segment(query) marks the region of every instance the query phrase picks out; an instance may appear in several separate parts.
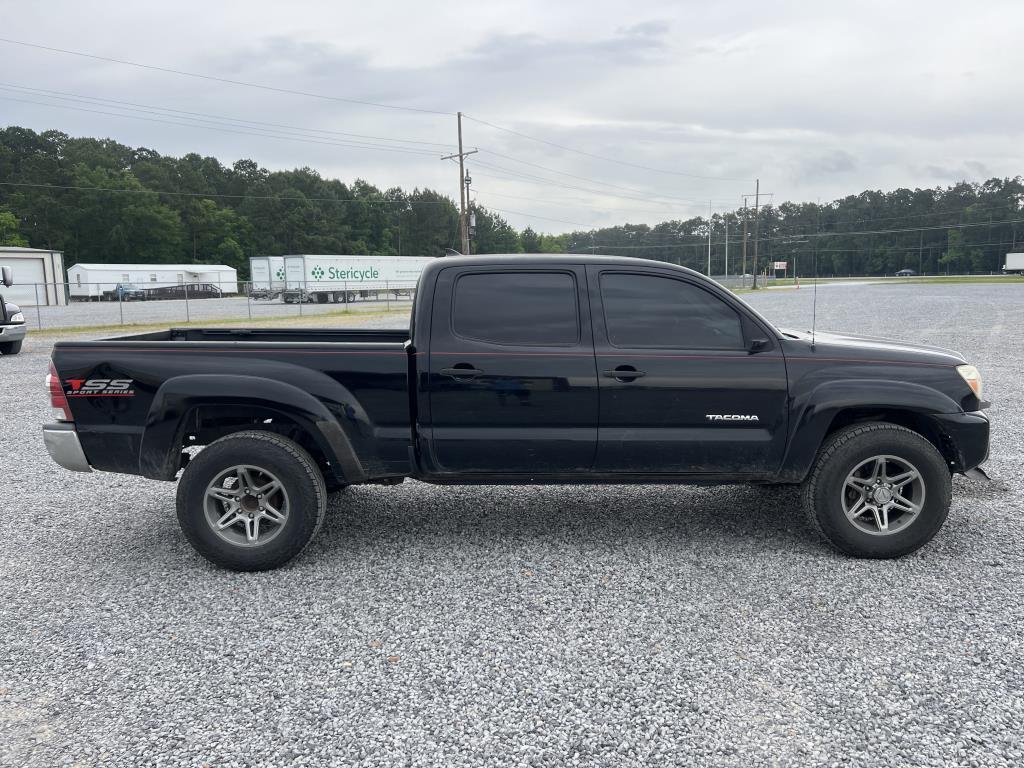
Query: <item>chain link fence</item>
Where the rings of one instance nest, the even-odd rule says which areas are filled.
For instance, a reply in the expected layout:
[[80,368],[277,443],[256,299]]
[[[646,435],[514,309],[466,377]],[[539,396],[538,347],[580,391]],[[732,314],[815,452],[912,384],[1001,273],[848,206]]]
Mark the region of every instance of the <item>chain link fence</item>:
[[[330,317],[359,313],[393,314],[395,326],[406,323],[416,291],[415,284],[408,282],[319,282],[301,285],[242,281],[229,285],[194,283],[137,286],[129,284],[93,283],[22,283],[0,291],[7,301],[19,305],[29,326],[38,331],[112,326],[266,322],[277,319],[293,324],[331,324]],[[777,276],[770,273],[757,275],[757,287],[764,288],[811,285],[815,279],[802,277],[797,281],[791,276]],[[711,278],[732,290],[749,290],[753,284],[753,275],[715,275]],[[822,281],[860,281],[903,280],[892,276],[880,277],[840,278],[821,276]]]
[[280,286],[240,281],[234,291],[215,284],[193,283],[137,286],[130,284],[92,283],[23,283],[2,291],[7,301],[19,305],[29,325],[38,331],[125,325],[246,322],[278,318],[292,322],[326,320],[332,316],[354,313],[394,313],[398,322],[400,315],[409,313],[415,294],[415,286],[407,282],[397,283],[378,281],[370,285],[352,282],[318,282],[313,288]]

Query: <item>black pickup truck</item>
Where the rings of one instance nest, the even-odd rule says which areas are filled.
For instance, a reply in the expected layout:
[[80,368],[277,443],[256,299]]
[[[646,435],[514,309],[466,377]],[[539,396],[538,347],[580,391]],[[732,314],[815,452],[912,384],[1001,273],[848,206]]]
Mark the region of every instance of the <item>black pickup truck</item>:
[[57,463],[71,470],[127,473],[170,482],[179,475],[177,514],[185,536],[212,562],[237,570],[273,569],[301,552],[324,519],[327,493],[358,483],[394,484],[410,477],[436,484],[645,483],[800,485],[812,526],[840,551],[863,557],[897,557],[916,550],[936,534],[949,512],[952,472],[984,476],[978,467],[987,458],[989,429],[978,371],[954,351],[855,336],[779,331],[735,295],[694,271],[658,262],[614,257],[516,256],[447,257],[428,264],[419,281],[409,330],[174,329],[100,341],[71,341],[55,344],[48,386],[58,422],[44,426],[45,443]]

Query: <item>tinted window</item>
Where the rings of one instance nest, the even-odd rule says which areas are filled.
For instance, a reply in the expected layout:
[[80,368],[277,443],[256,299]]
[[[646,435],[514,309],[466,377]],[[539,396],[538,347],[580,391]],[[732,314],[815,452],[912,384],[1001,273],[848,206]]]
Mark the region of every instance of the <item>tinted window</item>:
[[721,299],[702,289],[679,280],[648,275],[624,274],[602,274],[600,282],[607,330],[611,344],[618,347],[723,348],[744,348],[740,316]]
[[564,273],[480,273],[461,276],[456,283],[452,320],[454,333],[465,338],[510,345],[565,345],[577,343],[579,335],[577,299],[574,277]]

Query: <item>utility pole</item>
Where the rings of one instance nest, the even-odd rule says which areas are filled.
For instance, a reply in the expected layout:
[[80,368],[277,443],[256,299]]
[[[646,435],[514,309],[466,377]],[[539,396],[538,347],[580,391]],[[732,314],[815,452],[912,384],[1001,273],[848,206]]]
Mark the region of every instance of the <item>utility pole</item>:
[[472,207],[470,195],[471,177],[467,168],[464,177],[464,195],[466,202],[466,223],[463,253],[467,255],[471,255],[472,243],[472,236],[475,236],[475,213]]
[[[744,200],[744,274],[746,274],[746,244],[747,236],[746,232],[747,224],[747,202],[749,197],[755,197],[754,236],[755,242],[754,242],[753,265],[752,267],[753,279],[752,289],[757,290],[758,257],[759,213],[759,179],[756,179],[756,186],[754,194],[745,194],[742,196]],[[774,196],[772,192],[764,193],[769,196]]]
[[459,163],[460,214],[459,223],[459,228],[461,240],[461,253],[467,254],[469,250],[469,224],[467,212],[467,191],[464,180],[465,178],[464,157],[477,152],[475,149],[467,152],[463,152],[462,123],[462,114],[460,110],[457,114],[458,138],[458,153],[444,156],[440,159],[447,160],[458,157]]
[[743,219],[742,261],[741,284],[741,288],[745,287],[745,278],[747,271],[747,229],[748,225],[747,208],[747,201],[746,196],[744,196]]
[[712,225],[712,201],[709,200],[708,236],[707,274],[709,278],[711,275],[711,259]]
[[919,234],[919,267],[918,274],[923,274],[923,229]]
[[724,222],[725,242],[724,271],[725,278],[728,279],[728,249],[729,243],[728,220],[728,214],[726,213],[723,217]]
[[755,242],[754,243],[754,254],[753,256],[754,262],[752,290],[756,290],[757,288],[758,256],[759,226],[759,219],[758,215],[759,205],[759,179],[757,179],[755,193],[755,210],[754,233]]

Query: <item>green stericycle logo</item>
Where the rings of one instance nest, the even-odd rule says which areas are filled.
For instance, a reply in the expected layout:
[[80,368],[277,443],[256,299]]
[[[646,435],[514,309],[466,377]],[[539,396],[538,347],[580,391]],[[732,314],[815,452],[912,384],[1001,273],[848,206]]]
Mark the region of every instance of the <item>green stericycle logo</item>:
[[322,280],[326,274],[329,280],[348,281],[358,281],[379,279],[379,270],[375,267],[371,267],[363,269],[350,268],[340,268],[331,266],[325,271],[322,266],[316,264],[311,271],[311,275],[314,280]]
[[285,275],[284,269],[282,268],[278,268],[274,276],[278,279],[284,279]]

